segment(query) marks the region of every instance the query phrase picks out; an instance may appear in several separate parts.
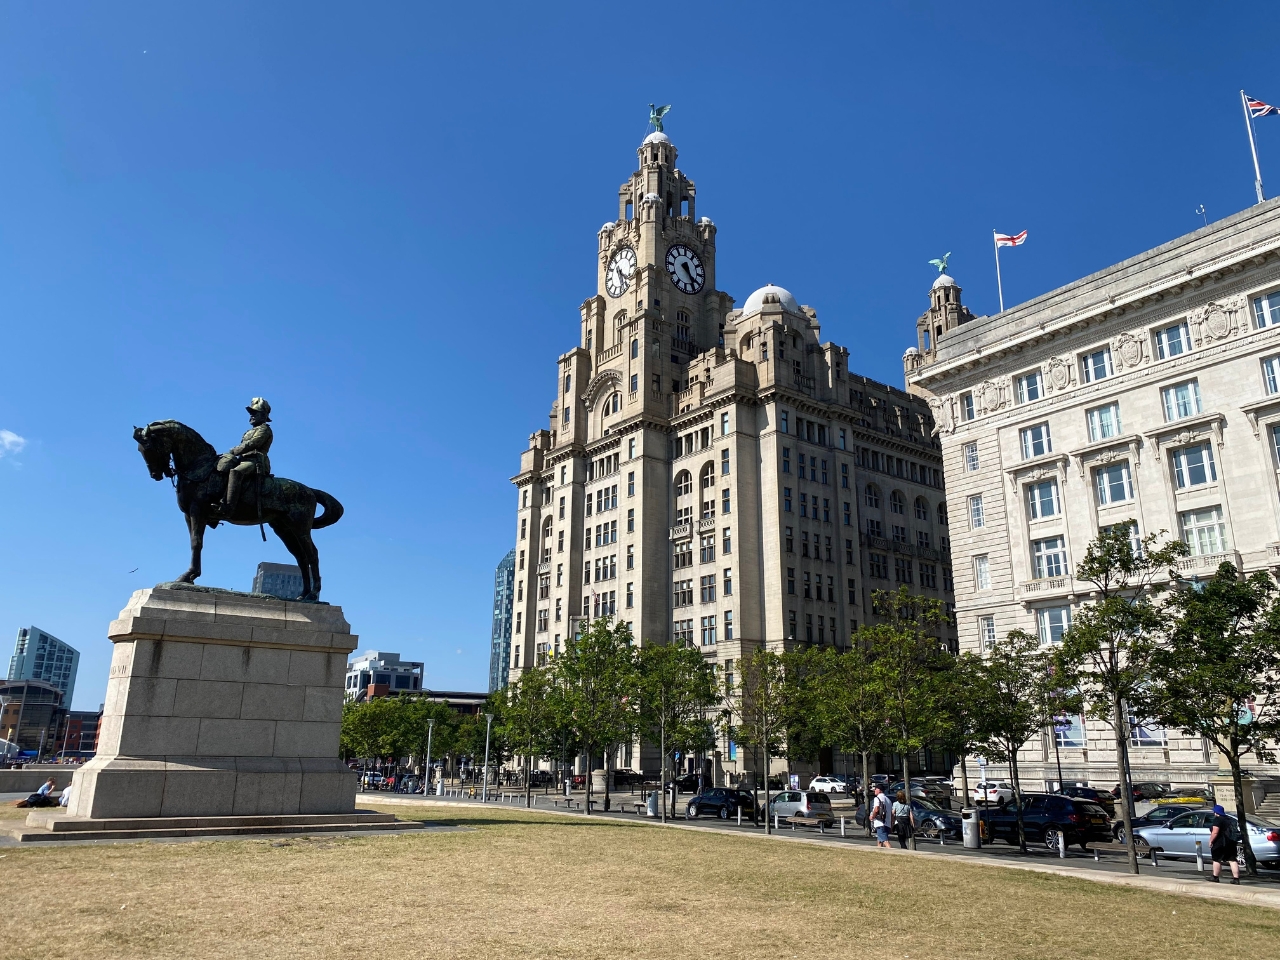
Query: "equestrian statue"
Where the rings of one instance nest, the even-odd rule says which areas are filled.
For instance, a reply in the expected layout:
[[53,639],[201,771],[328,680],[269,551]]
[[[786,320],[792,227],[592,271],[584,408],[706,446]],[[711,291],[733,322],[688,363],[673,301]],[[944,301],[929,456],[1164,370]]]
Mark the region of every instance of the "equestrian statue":
[[[299,601],[318,602],[321,584],[317,550],[310,531],[335,524],[343,515],[343,506],[330,494],[272,474],[268,454],[273,438],[269,424],[270,405],[259,396],[246,407],[251,422],[240,443],[221,456],[195,430],[175,420],[158,421],[134,429],[134,436],[153,481],[168,477],[175,485],[178,506],[187,519],[192,555],[190,568],[176,580],[192,584],[201,574],[201,556],[205,527],[216,528],[220,522],[244,526],[269,525],[294,557],[301,572],[303,587]],[[317,503],[325,509],[322,515],[316,518]]]

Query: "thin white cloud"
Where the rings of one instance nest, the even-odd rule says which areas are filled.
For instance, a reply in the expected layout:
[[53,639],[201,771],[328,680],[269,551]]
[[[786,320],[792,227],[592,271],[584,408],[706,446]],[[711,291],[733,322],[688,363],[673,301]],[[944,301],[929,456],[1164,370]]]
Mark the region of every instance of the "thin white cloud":
[[26,439],[13,432],[6,429],[0,429],[0,457],[7,455],[20,453],[24,448],[27,442]]

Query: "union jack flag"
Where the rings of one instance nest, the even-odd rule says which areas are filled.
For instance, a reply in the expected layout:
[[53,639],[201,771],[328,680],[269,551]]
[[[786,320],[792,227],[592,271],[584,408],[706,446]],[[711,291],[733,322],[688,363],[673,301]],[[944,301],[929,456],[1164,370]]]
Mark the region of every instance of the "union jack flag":
[[1246,97],[1249,113],[1251,118],[1257,118],[1269,115],[1280,115],[1280,108],[1253,98]]
[[995,234],[996,247],[1007,246],[1016,246],[1024,243],[1027,237],[1027,230],[1025,230],[1015,235],[1005,235]]

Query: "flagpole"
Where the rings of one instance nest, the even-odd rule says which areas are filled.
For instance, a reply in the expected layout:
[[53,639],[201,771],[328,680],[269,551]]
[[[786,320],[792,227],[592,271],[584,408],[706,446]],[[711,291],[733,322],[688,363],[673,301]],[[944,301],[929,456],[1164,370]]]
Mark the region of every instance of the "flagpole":
[[1249,111],[1247,97],[1243,89],[1240,91],[1242,103],[1255,171],[1255,188],[1259,204],[1265,200],[1253,127]]
[[999,249],[999,244],[995,237],[999,236],[993,228],[993,240],[995,255],[998,289],[1000,312],[1004,312],[1002,285],[1000,272]]

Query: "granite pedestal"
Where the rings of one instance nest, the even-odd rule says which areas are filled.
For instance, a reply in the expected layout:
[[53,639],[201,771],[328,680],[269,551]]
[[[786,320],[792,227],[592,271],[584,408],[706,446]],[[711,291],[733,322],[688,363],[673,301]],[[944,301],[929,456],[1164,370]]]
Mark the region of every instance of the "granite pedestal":
[[147,820],[189,818],[308,817],[314,824],[333,814],[334,822],[348,822],[355,811],[356,775],[339,758],[339,738],[347,658],[357,642],[339,607],[167,584],[137,591],[107,632],[114,647],[97,755],[74,774],[68,816],[78,820],[127,822],[142,830]]

